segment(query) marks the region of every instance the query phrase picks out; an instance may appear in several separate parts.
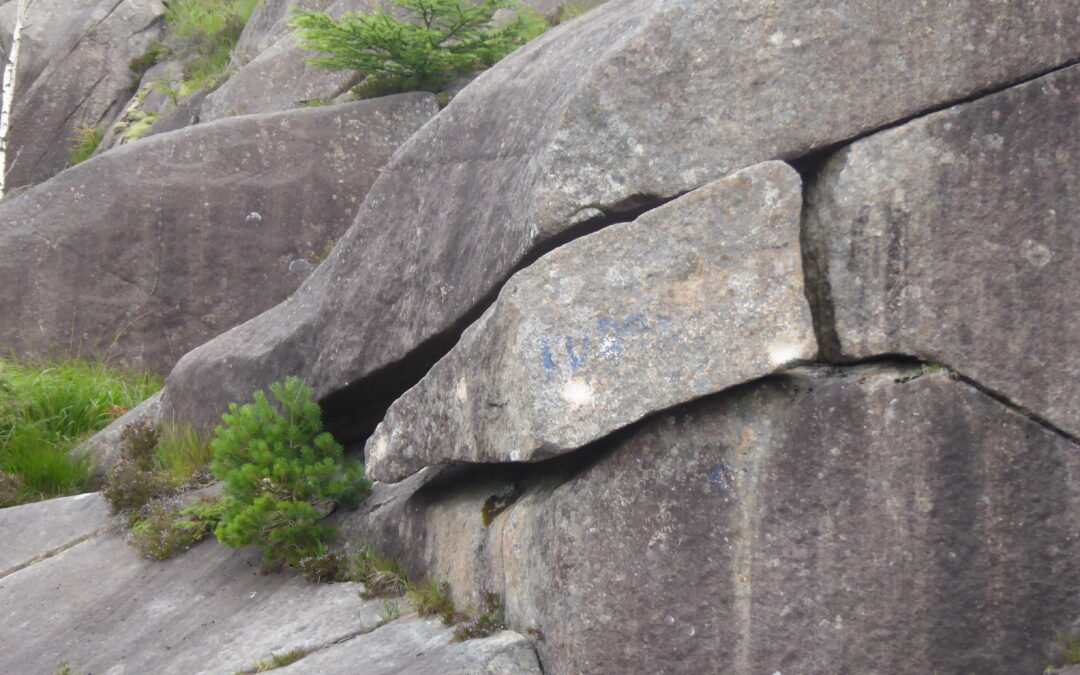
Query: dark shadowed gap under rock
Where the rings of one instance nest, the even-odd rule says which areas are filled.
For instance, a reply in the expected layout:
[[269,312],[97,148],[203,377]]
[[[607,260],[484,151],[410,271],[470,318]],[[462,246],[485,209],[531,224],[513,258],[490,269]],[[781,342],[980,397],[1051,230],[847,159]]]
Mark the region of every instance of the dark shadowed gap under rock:
[[495,301],[506,282],[516,273],[530,266],[543,256],[561,246],[615,224],[632,222],[643,214],[678,198],[681,194],[668,197],[637,194],[625,198],[614,204],[605,206],[586,205],[579,209],[578,214],[596,214],[537,244],[467,313],[452,324],[449,328],[426,339],[402,359],[378,369],[360,380],[323,398],[320,402],[326,429],[351,451],[359,450],[381,420],[392,403],[421,380],[433,366],[453,348],[466,328],[473,324]]

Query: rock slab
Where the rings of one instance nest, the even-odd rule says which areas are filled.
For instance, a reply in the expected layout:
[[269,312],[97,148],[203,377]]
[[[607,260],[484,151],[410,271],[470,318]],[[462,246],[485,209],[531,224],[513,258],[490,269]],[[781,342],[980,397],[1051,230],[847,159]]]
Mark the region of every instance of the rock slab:
[[444,626],[440,620],[414,617],[393,622],[376,630],[322,650],[280,670],[280,675],[428,675],[435,672],[441,675],[476,675],[484,672],[493,675],[541,675],[542,671],[531,643],[522,635],[509,631],[501,631],[489,637],[461,642],[452,642],[452,631]]
[[416,93],[331,107],[232,119],[160,135],[110,150],[0,205],[0,341],[19,353],[95,353],[132,367],[166,372],[183,353],[284,299],[299,286],[311,268],[351,223],[359,202],[393,151],[438,109],[433,95]]
[[0,509],[0,529],[4,544],[0,551],[0,579],[28,565],[61,552],[85,540],[108,531],[113,524],[107,503],[98,493],[91,493]]
[[817,351],[810,314],[804,297],[799,242],[802,193],[799,175],[783,162],[770,162],[743,170],[649,212],[632,223],[615,225],[562,246],[510,279],[494,304],[419,384],[394,403],[365,449],[369,476],[380,481],[397,481],[422,467],[455,461],[482,462],[535,461],[573,450],[656,411],[777,371],[795,362],[813,359]]
[[809,193],[808,237],[816,262],[811,270],[829,326],[832,358],[859,359],[883,353],[908,354],[947,365],[1080,438],[1080,269],[1076,262],[1080,241],[1080,66],[1072,66],[1025,84],[932,115],[854,143],[824,165]]
[[179,557],[161,563],[144,560],[117,535],[95,538],[0,579],[0,670],[9,673],[52,673],[66,660],[74,672],[209,674],[218,675],[252,667],[261,659],[297,648],[314,649],[374,629],[381,621],[382,603],[358,598],[359,583],[312,585],[293,575],[260,575],[258,551],[226,549],[211,541],[202,542]]
[[1038,672],[1052,661],[1054,633],[1080,614],[1080,523],[1080,456],[1076,444],[937,368],[879,365],[840,368],[806,368],[752,383],[675,409],[575,456],[540,465],[490,467],[438,481],[395,501],[384,496],[378,510],[356,516],[368,536],[414,571],[447,580],[465,601],[484,588],[502,592],[512,627],[537,627],[545,638],[538,646],[548,673],[707,672],[1013,673]]
[[[962,5],[944,0],[916,3],[793,3],[680,0],[624,0],[606,3],[534,40],[477,78],[399,152],[373,188],[351,231],[293,299],[188,356],[170,376],[164,403],[167,414],[209,426],[226,406],[294,373],[310,380],[320,398],[351,387],[350,396],[377,396],[389,383],[379,379],[422,351],[450,346],[521,262],[593,216],[617,218],[765,160],[796,157],[940,105],[1048,71],[1080,55],[1080,28],[1075,11],[1057,0]],[[417,380],[439,355],[415,365]]]

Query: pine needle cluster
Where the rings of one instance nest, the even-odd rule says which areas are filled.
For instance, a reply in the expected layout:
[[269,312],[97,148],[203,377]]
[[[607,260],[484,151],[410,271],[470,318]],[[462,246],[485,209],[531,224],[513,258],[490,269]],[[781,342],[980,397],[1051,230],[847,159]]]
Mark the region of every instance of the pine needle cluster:
[[342,446],[322,430],[320,407],[312,400],[313,390],[297,378],[290,378],[269,388],[279,407],[272,405],[263,391],[256,394],[253,403],[239,407],[234,403],[223,417],[224,425],[216,428],[217,437],[212,443],[214,454],[211,470],[224,481],[225,509],[215,534],[223,545],[238,547],[253,544],[264,547],[264,563],[269,569],[286,564],[294,566],[337,534],[334,528],[318,523],[336,504],[360,499],[370,488],[361,463],[345,460]]
[[[513,0],[389,0],[387,6],[370,13],[346,13],[338,22],[324,12],[296,10],[292,23],[304,48],[325,54],[309,62],[330,70],[352,70],[382,82],[398,82],[400,88],[436,90],[450,79],[491,65],[508,54],[525,41],[548,28],[539,17],[530,15]],[[502,27],[493,21],[496,11],[506,8],[516,8],[517,19]]]

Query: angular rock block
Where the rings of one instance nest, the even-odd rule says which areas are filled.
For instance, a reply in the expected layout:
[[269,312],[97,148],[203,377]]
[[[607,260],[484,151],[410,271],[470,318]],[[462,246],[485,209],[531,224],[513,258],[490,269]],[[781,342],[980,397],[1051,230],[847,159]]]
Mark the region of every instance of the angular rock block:
[[537,645],[548,673],[701,672],[764,673],[784,672],[1008,673],[1039,672],[1053,657],[1053,634],[1080,615],[1080,454],[1076,444],[949,375],[943,369],[878,366],[800,369],[727,391],[663,414],[582,453],[541,465],[512,465],[450,477],[395,500],[384,495],[377,509],[353,519],[386,553],[401,557],[413,572],[447,580],[466,602],[483,588],[502,592],[511,626],[539,628],[545,639]]
[[[66,167],[75,130],[80,125],[99,127],[109,124],[124,107],[131,94],[133,75],[128,67],[131,60],[142,55],[150,43],[160,35],[165,7],[161,0],[35,0],[28,5],[24,31],[22,36],[6,157],[7,185],[10,189],[41,183]],[[13,28],[18,2],[8,2],[0,11],[0,22],[8,38]],[[4,50],[8,49],[12,40],[4,39]]]
[[822,291],[821,304],[828,321],[833,358],[859,359],[882,353],[903,353],[946,364],[1076,436],[1080,436],[1080,264],[1080,66],[1073,66],[1019,86],[858,141],[825,164],[809,193],[808,238],[817,263],[811,271]]
[[225,407],[293,373],[308,378],[321,398],[350,386],[358,393],[390,388],[407,358],[431,359],[459,334],[522,261],[594,216],[621,217],[765,160],[796,157],[938,105],[1044,72],[1080,55],[1080,28],[1072,8],[1058,1],[958,5],[954,2],[893,3],[630,0],[605,4],[529,43],[477,78],[399,152],[372,189],[353,227],[324,265],[291,300],[188,356],[171,375],[164,403],[168,414],[209,426]]
[[111,150],[72,169],[0,206],[0,342],[20,353],[76,352],[101,354],[129,366],[166,372],[183,353],[284,299],[299,286],[309,269],[350,224],[360,200],[394,150],[438,109],[433,95],[416,93],[346,105],[232,119],[157,136]]
[[799,238],[802,193],[799,175],[783,162],[770,162],[743,170],[649,212],[632,223],[615,225],[562,246],[510,279],[494,304],[420,383],[395,402],[367,446],[367,467],[371,478],[394,482],[425,466],[455,461],[482,462],[535,461],[573,450],[656,411],[777,371],[793,362],[813,359],[817,351],[810,314],[804,297]]

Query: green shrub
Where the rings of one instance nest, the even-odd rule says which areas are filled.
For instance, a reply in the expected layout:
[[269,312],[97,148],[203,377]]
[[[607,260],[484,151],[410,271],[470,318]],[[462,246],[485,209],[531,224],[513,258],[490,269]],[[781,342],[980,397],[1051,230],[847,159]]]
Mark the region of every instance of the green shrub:
[[[425,89],[436,90],[450,79],[491,65],[546,28],[546,23],[531,11],[520,7],[512,0],[389,0],[389,9],[381,8],[369,14],[346,13],[337,22],[324,12],[295,10],[292,23],[304,48],[326,55],[309,61],[315,65],[332,70],[352,70],[370,77],[377,84],[365,83],[365,87],[387,90]],[[519,20],[504,28],[493,26],[492,18],[498,9],[517,7]]]
[[18,499],[20,503],[85,491],[93,474],[93,466],[88,459],[71,459],[69,451],[88,436],[105,427],[118,412],[134,406],[155,392],[161,385],[160,378],[112,369],[101,363],[70,359],[49,361],[36,359],[21,360],[0,358],[0,471],[18,478]]
[[450,625],[454,622],[456,614],[455,606],[451,597],[449,584],[445,582],[441,583],[433,579],[429,579],[426,583],[413,585],[405,595],[421,616],[438,616],[446,625]]
[[316,552],[323,542],[337,534],[335,529],[318,523],[338,503],[356,500],[370,489],[361,464],[344,460],[343,448],[327,433],[322,433],[321,410],[312,399],[313,391],[298,378],[289,378],[286,382],[272,385],[270,391],[280,406],[280,411],[271,404],[263,392],[256,393],[254,403],[239,407],[234,403],[223,417],[224,425],[216,428],[217,437],[211,443],[215,455],[210,469],[224,482],[225,512],[214,533],[222,544],[234,547],[254,544],[264,547],[264,564],[268,569],[285,565],[298,566],[300,560]]
[[104,137],[104,133],[101,129],[87,125],[81,125],[75,127],[69,151],[68,167],[74,166],[89,159],[100,144]]

